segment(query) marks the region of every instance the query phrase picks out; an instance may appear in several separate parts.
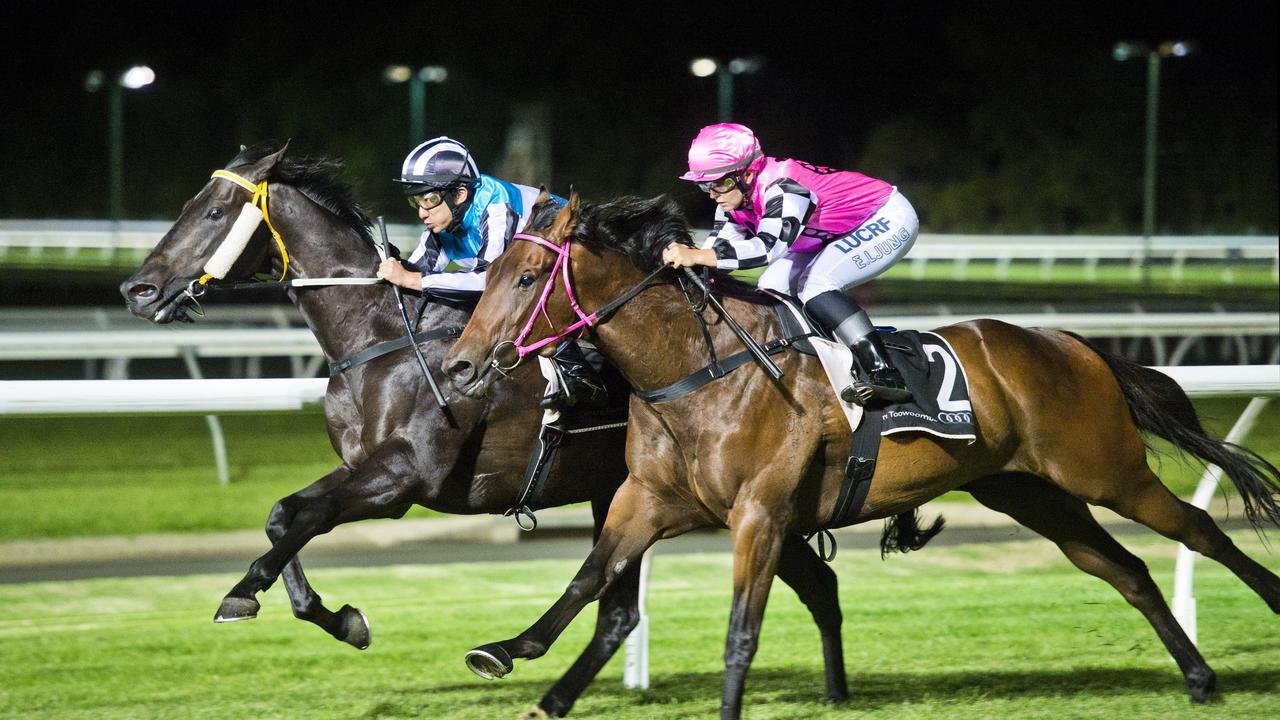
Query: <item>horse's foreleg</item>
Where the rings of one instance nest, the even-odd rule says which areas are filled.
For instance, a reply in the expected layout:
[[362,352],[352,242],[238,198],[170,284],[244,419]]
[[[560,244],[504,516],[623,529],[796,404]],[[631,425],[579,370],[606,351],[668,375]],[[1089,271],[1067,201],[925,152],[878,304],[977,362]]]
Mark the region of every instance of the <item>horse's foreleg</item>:
[[664,503],[638,483],[628,480],[619,489],[611,506],[606,524],[590,554],[562,595],[540,619],[514,639],[487,644],[468,652],[465,658],[468,668],[488,680],[511,673],[514,658],[532,659],[544,655],[554,641],[583,608],[606,592],[616,580],[639,564],[642,554],[655,540],[674,528],[680,528],[678,534],[689,528],[686,510]]
[[[340,466],[305,488],[277,502],[270,512],[265,530],[273,548],[279,543],[292,523],[299,499],[320,496],[348,477],[351,471],[344,466]],[[294,556],[288,563],[298,569],[293,582],[286,578],[289,595],[295,615],[308,620],[317,606],[323,609],[318,595],[307,583]],[[258,603],[251,592],[248,596],[231,593],[227,596],[215,617],[215,622],[229,622],[255,618],[259,607]],[[242,585],[250,579],[246,576],[240,583]]]
[[637,601],[640,570],[640,563],[635,561],[601,595],[595,632],[588,646],[565,674],[539,701],[538,706],[548,717],[562,717],[567,715],[572,706],[598,674],[605,664],[615,653],[638,623],[639,617]]
[[784,534],[765,507],[740,500],[731,519],[734,558],[733,597],[724,657],[725,669],[721,709],[721,720],[733,720],[740,717],[746,675],[758,646],[759,636],[765,607],[784,543]]
[[1084,502],[1041,478],[1024,475],[1001,475],[981,479],[964,487],[982,504],[1009,515],[1018,522],[1055,543],[1078,568],[1109,583],[1134,607],[1144,615],[1182,672],[1193,702],[1207,702],[1210,698],[1217,678],[1173,615],[1143,561],[1125,549],[1095,520]]
[[[296,554],[308,541],[342,523],[377,517],[400,517],[411,506],[416,480],[403,471],[409,448],[404,442],[393,441],[384,445],[359,467],[346,476],[316,483],[305,491],[283,499],[273,511],[267,532],[273,541],[273,548],[252,563],[244,578],[227,594],[215,616],[215,621],[225,622],[255,617],[258,607],[256,594],[269,588],[291,562],[296,563]],[[367,623],[356,609],[345,607],[336,614],[323,609],[315,592],[303,590],[301,597],[293,598],[295,612],[313,613],[313,621],[337,637],[358,647],[368,646]],[[301,590],[307,582],[297,565],[294,578]]]
[[[371,640],[367,620],[358,609],[345,605],[335,614],[324,606],[321,596],[310,586],[299,560],[295,554],[286,564],[281,574],[286,588],[295,617],[315,624],[333,636],[360,649],[367,648]],[[291,522],[293,513],[286,510],[288,503],[281,501],[273,507],[266,526],[267,534],[274,546],[284,536]],[[314,497],[322,494],[343,481],[350,475],[350,468],[341,467],[291,497]]]
[[839,604],[837,576],[834,572],[800,536],[789,535],[784,539],[777,571],[778,577],[791,587],[811,613],[818,627],[822,641],[828,698],[838,701],[846,700],[848,693],[841,638],[842,614]]
[[[595,631],[587,647],[561,679],[552,686],[538,704],[538,708],[549,717],[562,717],[567,715],[572,706],[639,622],[638,599],[640,563],[633,563],[601,594]],[[597,540],[603,528],[610,498],[593,500]]]

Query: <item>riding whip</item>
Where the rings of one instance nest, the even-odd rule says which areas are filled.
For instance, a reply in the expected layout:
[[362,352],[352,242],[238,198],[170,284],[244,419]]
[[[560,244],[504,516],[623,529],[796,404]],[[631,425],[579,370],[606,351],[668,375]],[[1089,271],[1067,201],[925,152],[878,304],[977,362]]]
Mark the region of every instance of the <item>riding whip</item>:
[[[439,407],[444,410],[448,410],[448,404],[432,376],[422,353],[416,342],[412,342],[411,344],[421,370],[431,389]],[[411,339],[413,338],[413,329],[403,302],[403,294],[401,288],[393,283],[389,283],[393,290],[397,305],[405,327]],[[377,216],[376,221],[380,235],[384,258],[390,257],[390,247],[385,222],[383,216]]]

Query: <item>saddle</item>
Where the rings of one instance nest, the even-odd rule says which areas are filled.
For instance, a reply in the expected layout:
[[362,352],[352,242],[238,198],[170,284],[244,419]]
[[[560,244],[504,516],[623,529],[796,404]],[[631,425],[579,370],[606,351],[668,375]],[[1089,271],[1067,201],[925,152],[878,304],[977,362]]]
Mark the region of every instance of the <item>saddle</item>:
[[[883,407],[884,435],[902,432],[925,432],[942,438],[975,441],[976,435],[966,376],[961,362],[947,341],[936,333],[888,328],[877,328],[895,364],[901,372],[914,398],[909,402]],[[827,335],[816,323],[812,323],[790,297],[763,290],[778,302],[773,308],[785,336],[805,335],[805,340],[792,343],[797,351],[819,357],[827,374],[837,400],[849,419],[851,429],[857,432],[862,420],[862,408],[839,398],[839,391],[847,385],[853,361],[852,354],[846,346]]]

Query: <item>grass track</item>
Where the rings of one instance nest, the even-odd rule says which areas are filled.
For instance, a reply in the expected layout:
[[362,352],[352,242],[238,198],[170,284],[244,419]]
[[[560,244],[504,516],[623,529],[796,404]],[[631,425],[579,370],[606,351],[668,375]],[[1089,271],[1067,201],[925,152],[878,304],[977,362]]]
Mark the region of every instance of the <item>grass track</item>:
[[[369,614],[376,639],[363,654],[292,618],[281,587],[266,593],[260,619],[222,627],[209,621],[219,598],[236,578],[221,575],[0,586],[0,677],[0,717],[76,719],[149,718],[509,718],[537,699],[584,645],[594,619],[590,606],[545,658],[518,664],[512,677],[489,684],[463,669],[461,654],[476,644],[514,635],[546,608],[575,570],[571,561],[321,570],[311,576],[332,607],[351,601]],[[1275,615],[1221,566],[1201,561],[1196,574],[1202,650],[1219,675],[1220,701],[1208,707],[1190,707],[1179,674],[1145,621],[1108,586],[1075,570],[1048,542],[1032,542],[935,548],[882,562],[874,552],[843,551],[834,562],[843,584],[844,634],[853,699],[841,708],[823,704],[819,641],[806,612],[789,590],[775,583],[758,655],[748,680],[747,719],[903,718],[1089,718],[1235,720],[1280,716],[1280,628]],[[658,556],[651,595],[653,688],[641,693],[620,688],[621,659],[616,657],[575,708],[574,718],[713,718],[718,702],[731,568],[729,555]],[[1144,558],[1163,587],[1169,587],[1174,546],[1155,536],[1133,536],[1124,542]],[[1233,535],[1239,545],[1274,571],[1280,563],[1250,532]]]

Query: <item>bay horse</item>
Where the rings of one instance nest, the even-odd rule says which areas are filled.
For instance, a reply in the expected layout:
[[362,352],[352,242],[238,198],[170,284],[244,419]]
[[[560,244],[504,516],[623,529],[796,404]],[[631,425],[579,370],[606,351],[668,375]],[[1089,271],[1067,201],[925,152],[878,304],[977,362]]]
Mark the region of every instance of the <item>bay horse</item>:
[[[371,642],[367,619],[350,604],[331,612],[310,585],[296,555],[308,541],[340,524],[371,518],[399,518],[415,504],[442,512],[464,514],[503,513],[519,498],[526,463],[540,427],[541,411],[536,407],[546,382],[536,370],[523,367],[481,399],[452,395],[443,413],[407,347],[331,375],[324,403],[329,438],[342,463],[331,472],[274,505],[265,526],[271,545],[226,596],[214,618],[223,621],[253,618],[260,607],[255,597],[282,574],[295,616],[362,650]],[[180,319],[193,297],[187,292],[238,220],[251,191],[269,202],[268,227],[257,227],[225,274],[227,281],[264,273],[281,280],[371,276],[379,261],[368,218],[336,175],[339,165],[328,160],[286,157],[287,144],[261,143],[243,150],[186,203],[180,216],[143,263],[120,288],[132,313],[158,324]],[[391,290],[379,285],[329,286],[293,287],[288,292],[331,363],[406,334]],[[534,507],[547,507],[590,501],[598,534],[611,498],[625,476],[623,429],[578,434],[560,451]],[[639,567],[633,568],[602,598],[595,633],[579,659],[537,704],[540,712],[563,716],[636,624]],[[781,575],[811,610],[822,635],[830,694],[838,697],[846,688],[840,641],[840,617],[835,576],[801,538],[788,538],[785,551],[793,566]],[[461,327],[471,314],[469,305],[435,299],[426,304],[416,331]],[[438,365],[456,334],[419,344],[430,368]],[[528,225],[537,228],[556,219],[556,205],[543,197]]]
[[[1056,543],[1076,567],[1107,582],[1145,616],[1182,672],[1193,702],[1206,702],[1214,691],[1215,675],[1174,618],[1142,561],[1122,547],[1090,514],[1089,504],[1108,508],[1225,565],[1280,614],[1280,578],[1239,550],[1205,512],[1173,496],[1149,467],[1142,433],[1163,437],[1185,452],[1221,466],[1232,479],[1256,528],[1280,523],[1280,472],[1263,457],[1207,436],[1183,390],[1166,375],[1099,351],[1075,336],[1052,329],[1018,327],[992,320],[975,320],[935,330],[953,347],[966,369],[978,436],[971,444],[924,435],[894,434],[883,439],[868,496],[856,522],[895,516],[956,488]],[[471,650],[467,663],[494,677],[512,671],[512,659],[541,657],[579,610],[618,582],[653,542],[702,527],[728,527],[733,543],[733,597],[726,644],[721,717],[739,718],[746,674],[755,651],[773,575],[786,567],[781,541],[793,533],[814,533],[832,517],[851,445],[851,429],[816,358],[788,352],[776,358],[785,375],[777,382],[751,364],[675,400],[650,404],[632,395],[626,452],[629,474],[615,495],[598,541],[561,598],[517,637]],[[498,386],[496,367],[510,367],[520,347],[587,317],[591,340],[638,392],[669,386],[703,367],[708,353],[703,332],[683,292],[669,281],[646,283],[661,266],[661,250],[672,242],[691,244],[687,225],[670,200],[625,198],[599,205],[581,205],[575,195],[548,232],[521,236],[489,270],[488,288],[443,366],[455,386],[468,395]],[[760,341],[786,337],[765,300],[725,296],[725,310]],[[703,304],[710,341],[721,359],[739,348],[737,336]],[[590,311],[604,307],[612,314],[592,317]],[[640,289],[620,307],[615,300]],[[546,283],[557,283],[548,299]]]

